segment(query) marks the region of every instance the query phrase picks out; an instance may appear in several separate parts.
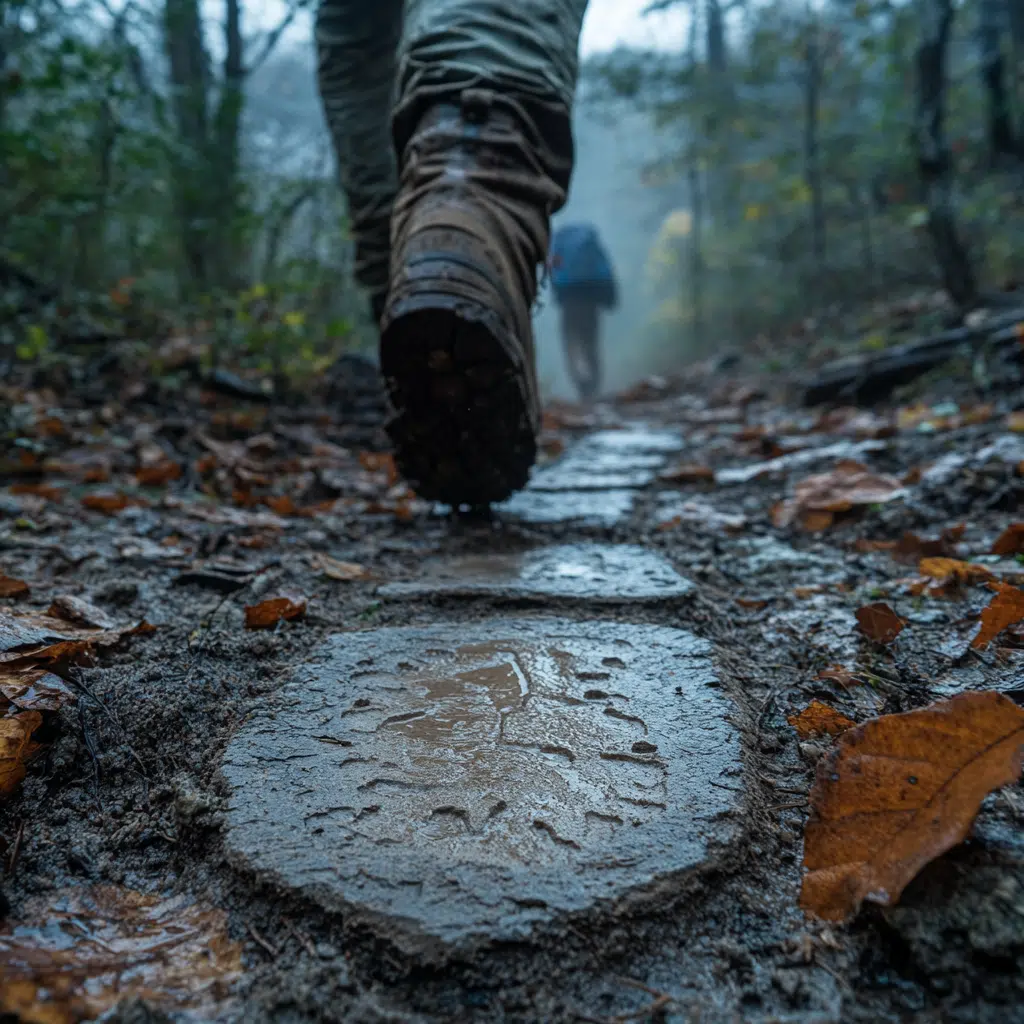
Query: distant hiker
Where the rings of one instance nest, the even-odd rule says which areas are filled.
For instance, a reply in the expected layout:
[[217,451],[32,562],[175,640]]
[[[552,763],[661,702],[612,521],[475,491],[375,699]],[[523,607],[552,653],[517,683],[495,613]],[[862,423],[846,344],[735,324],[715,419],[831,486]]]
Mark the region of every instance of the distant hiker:
[[599,393],[601,372],[599,326],[601,311],[615,308],[618,300],[618,288],[611,262],[595,228],[589,224],[569,224],[559,227],[554,234],[549,261],[552,287],[561,312],[561,334],[570,376],[584,402],[591,400]]

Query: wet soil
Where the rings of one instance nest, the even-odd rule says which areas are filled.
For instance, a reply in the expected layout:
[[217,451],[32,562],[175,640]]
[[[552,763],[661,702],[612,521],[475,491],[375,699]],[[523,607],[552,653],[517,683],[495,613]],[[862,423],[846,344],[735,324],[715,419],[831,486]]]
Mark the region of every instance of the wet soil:
[[[994,688],[1024,702],[1022,655],[1011,640],[976,653],[968,645],[990,591],[974,586],[941,598],[909,595],[902,582],[916,567],[860,541],[899,541],[908,530],[929,539],[963,522],[955,555],[981,562],[1010,583],[1024,576],[1016,560],[986,555],[997,535],[1020,514],[1024,436],[1009,429],[1007,417],[1024,399],[1016,387],[978,395],[964,382],[932,378],[901,402],[926,409],[887,427],[880,412],[809,412],[785,407],[783,387],[742,376],[699,375],[588,410],[560,407],[548,413],[544,483],[489,519],[456,516],[415,503],[372,458],[348,459],[345,449],[374,446],[377,437],[364,422],[355,434],[332,413],[255,421],[244,404],[204,406],[201,427],[230,450],[199,446],[195,425],[172,424],[163,408],[83,407],[73,422],[115,462],[153,440],[188,461],[214,454],[213,477],[187,472],[139,504],[106,515],[77,505],[91,485],[76,476],[73,507],[9,486],[2,495],[1,567],[33,588],[17,608],[43,610],[61,593],[85,597],[123,623],[145,619],[158,629],[69,672],[79,700],[62,709],[17,795],[0,808],[1,910],[10,926],[30,930],[44,903],[73,888],[108,884],[223,910],[230,936],[242,946],[242,974],[218,1004],[191,1011],[147,993],[124,1000],[103,1019],[125,1021],[789,1021],[1024,1021],[1024,787],[1013,786],[987,799],[970,839],[923,870],[895,909],[868,905],[850,926],[822,926],[798,910],[802,827],[820,743],[799,740],[786,718],[818,697],[854,720],[910,709],[969,688]],[[309,847],[286,848],[272,829],[239,857],[229,753],[270,710],[313,716],[300,685],[311,664],[346,656],[375,630],[410,629],[498,641],[509,621],[535,621],[538,635],[562,619],[613,638],[636,626],[685,631],[709,644],[722,723],[737,736],[732,763],[709,779],[697,754],[689,781],[716,787],[714,804],[736,804],[736,830],[700,871],[676,873],[650,898],[536,914],[532,928],[504,930],[464,948],[410,948],[340,900],[255,867],[252,860],[314,856]],[[593,543],[640,545],[695,586],[663,599],[631,600],[628,558],[621,602],[557,590],[527,594],[507,577],[545,547]],[[907,481],[902,498],[847,513],[820,532],[773,525],[772,510],[804,476],[829,469],[845,456]],[[239,500],[237,475],[274,446],[290,460],[302,510]],[[870,643],[854,628],[857,607],[885,599],[910,623],[889,649]],[[307,614],[270,630],[246,630],[243,608],[284,591],[306,596]],[[594,433],[672,431],[680,441],[593,451]],[[319,555],[366,567],[369,575],[343,582],[322,571]],[[736,471],[718,479],[663,471],[680,463]],[[360,699],[338,670],[332,700]],[[819,676],[834,664],[851,670],[853,685]],[[41,405],[17,428],[38,439]],[[462,565],[471,594],[448,592]],[[74,437],[45,435],[51,448],[73,448]],[[559,485],[557,461],[564,453],[570,467]],[[681,848],[696,838],[679,823]]]

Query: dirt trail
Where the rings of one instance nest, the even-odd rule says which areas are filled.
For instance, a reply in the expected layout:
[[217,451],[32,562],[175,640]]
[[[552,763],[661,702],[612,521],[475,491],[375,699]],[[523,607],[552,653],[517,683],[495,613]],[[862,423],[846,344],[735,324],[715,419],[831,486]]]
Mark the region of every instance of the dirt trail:
[[[163,399],[127,396],[69,409],[39,391],[12,398],[0,535],[3,573],[29,586],[6,610],[45,612],[60,594],[87,599],[120,627],[147,621],[156,630],[96,651],[93,664],[55,665],[75,696],[50,715],[22,785],[0,809],[1,968],[21,964],[23,1020],[77,1020],[106,1007],[106,1020],[329,1021],[1024,1021],[1024,789],[1013,785],[986,800],[970,839],[924,869],[895,909],[867,905],[848,927],[810,922],[798,908],[807,795],[827,739],[801,739],[787,720],[817,698],[857,723],[972,689],[994,689],[1024,703],[1021,636],[1011,630],[984,652],[968,646],[991,593],[981,581],[933,592],[918,580],[918,556],[932,552],[983,564],[1001,582],[1021,583],[1024,569],[1013,556],[990,556],[993,542],[1020,513],[1024,451],[1016,389],[983,396],[943,380],[891,411],[798,411],[748,378],[696,371],[671,385],[654,382],[589,411],[559,405],[546,413],[545,460],[529,489],[487,520],[453,517],[417,501],[394,476],[367,403],[354,424],[331,414],[286,415],[210,397],[172,415]],[[559,813],[532,825],[525,885],[549,885],[543,898],[527,892],[514,914],[466,910],[483,922],[470,944],[409,941],[408,916],[449,937],[465,927],[459,909],[485,897],[471,887],[422,911],[387,894],[396,924],[353,910],[378,900],[347,867],[363,854],[334,860],[319,831],[286,833],[300,790],[288,787],[309,733],[338,765],[355,734],[334,731],[337,714],[373,705],[377,671],[382,692],[394,695],[403,670],[417,683],[387,708],[387,721],[421,739],[433,712],[415,703],[436,679],[464,672],[466,729],[505,728],[527,689],[567,708],[555,742],[543,720],[501,739],[539,752],[578,788],[534,795]],[[615,866],[614,898],[598,899],[586,880],[575,903],[570,878],[589,849],[614,850],[630,828],[654,828],[655,810],[634,821],[604,795],[570,827],[582,793],[597,791],[580,754],[591,742],[573,717],[600,701],[600,727],[630,738],[624,768],[641,773],[666,751],[676,714],[698,678],[716,743],[666,761],[672,779],[701,778],[683,802],[696,816]],[[97,932],[96,920],[118,920],[121,889],[203,907],[178,973],[194,975],[195,942],[218,950],[198,985],[171,984],[160,970],[133,988],[122,969],[132,943]],[[70,935],[64,977],[89,973],[73,958],[86,928],[112,959],[95,968],[93,1003],[59,995],[46,1002],[24,953]],[[392,893],[402,853],[381,821],[391,796],[354,808],[342,785],[315,814],[352,813],[344,827],[386,852],[365,867],[368,888]],[[434,801],[436,836],[415,857],[468,857],[462,836],[486,834],[487,810],[461,812],[449,796]],[[599,644],[680,645],[690,636],[698,659],[670,685]],[[872,497],[809,499],[797,483],[853,460],[874,478]],[[884,600],[908,623],[892,645],[873,644],[857,630],[857,609]],[[296,616],[269,629],[246,629],[246,608],[290,594]],[[472,665],[431,669],[418,636],[443,636],[456,655],[475,643]],[[348,633],[385,632],[378,664],[351,659]],[[511,760],[487,785],[496,792],[516,773],[532,761]],[[242,836],[247,821],[269,809],[258,841]],[[445,741],[455,764],[461,733],[445,718]],[[159,907],[153,928],[195,912]],[[565,646],[570,668],[542,661]],[[98,997],[119,983],[131,998]],[[487,807],[516,811],[509,794]],[[571,675],[581,692],[557,690]],[[328,860],[301,865],[322,847]],[[401,735],[387,756],[401,761]],[[481,655],[492,639],[501,658]]]

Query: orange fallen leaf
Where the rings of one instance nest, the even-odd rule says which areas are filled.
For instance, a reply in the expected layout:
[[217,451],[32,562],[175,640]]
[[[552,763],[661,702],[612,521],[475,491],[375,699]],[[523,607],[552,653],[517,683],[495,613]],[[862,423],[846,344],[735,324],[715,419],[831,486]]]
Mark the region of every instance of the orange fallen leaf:
[[989,604],[981,613],[981,628],[970,644],[975,649],[987,647],[992,640],[1007,627],[1024,620],[1024,591],[1005,583],[995,583],[996,593]]
[[991,550],[992,554],[1003,556],[1013,556],[1024,552],[1024,522],[1015,522],[1006,527],[993,544]]
[[277,496],[267,496],[261,499],[262,503],[268,507],[274,512],[279,515],[286,516],[294,516],[299,514],[299,508],[291,497],[286,495],[279,495]]
[[706,482],[711,483],[715,481],[715,475],[714,470],[705,465],[693,463],[683,463],[663,470],[659,475],[659,479],[665,482],[681,484]]
[[1010,413],[1007,417],[1005,427],[1012,432],[1024,432],[1024,410],[1017,410]]
[[26,773],[25,761],[31,750],[31,735],[42,723],[42,715],[37,711],[24,711],[0,719],[0,800],[6,799],[16,790]]
[[827,588],[821,584],[812,584],[810,585],[801,585],[793,588],[794,596],[800,599],[807,599],[815,595],[820,594],[825,592]]
[[768,605],[768,601],[761,599],[736,598],[735,603],[741,607],[752,610],[760,610],[764,608]]
[[964,586],[979,582],[987,581],[992,578],[992,573],[984,566],[955,559],[942,557],[922,558],[919,564],[919,572],[925,576],[943,583],[949,583]]
[[389,488],[399,480],[399,474],[393,456],[389,453],[381,453],[364,451],[359,453],[358,458],[363,469],[369,472],[383,472],[386,476],[386,483]]
[[361,564],[339,560],[322,553],[317,553],[312,556],[311,563],[314,569],[335,580],[345,582],[369,578],[370,574],[366,567]]
[[297,594],[283,594],[277,597],[266,599],[254,605],[245,607],[245,626],[250,629],[271,628],[281,621],[298,619],[304,616],[307,606],[306,598]]
[[0,573],[0,598],[19,598],[28,596],[30,592],[30,587],[26,581]]
[[803,881],[800,905],[808,914],[828,921],[842,921],[854,916],[864,899],[885,905],[895,905],[905,887],[923,866],[965,838],[984,798],[993,790],[1014,783],[1020,776],[1024,751],[1024,711],[1003,695],[989,690],[964,693],[917,711],[875,718],[843,734],[832,751],[821,760],[810,795],[810,816],[805,832]]
[[815,699],[802,711],[787,718],[788,723],[795,729],[801,740],[816,735],[837,736],[856,725],[856,723],[825,703]]
[[796,484],[793,499],[782,502],[773,509],[772,520],[777,527],[786,527],[797,521],[804,529],[815,531],[823,529],[832,524],[835,514],[874,504],[887,502],[903,495],[903,484],[894,477],[873,473],[861,464],[850,460],[845,460],[838,463],[832,471],[808,477]]
[[81,503],[85,508],[107,514],[113,514],[134,505],[140,505],[145,504],[139,499],[130,497],[122,493],[95,493],[82,496]]
[[135,472],[136,481],[142,486],[160,486],[180,478],[182,474],[182,468],[179,463],[168,460],[151,465],[141,466]]
[[886,645],[892,643],[904,628],[905,623],[886,602],[876,602],[857,609],[856,615],[860,632],[869,639],[877,643]]

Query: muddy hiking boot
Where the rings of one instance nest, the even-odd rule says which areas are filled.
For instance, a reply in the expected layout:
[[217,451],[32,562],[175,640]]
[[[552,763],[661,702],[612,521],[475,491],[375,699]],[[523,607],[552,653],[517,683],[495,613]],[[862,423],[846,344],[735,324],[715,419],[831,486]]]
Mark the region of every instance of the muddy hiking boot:
[[398,467],[420,497],[455,505],[480,506],[503,500],[526,483],[535,458],[540,408],[530,313],[548,248],[550,212],[562,193],[544,172],[527,121],[483,90],[465,90],[459,105],[443,104],[428,109],[402,155],[401,183],[392,218],[390,289],[381,320],[381,367],[393,412],[387,428],[395,447]]

